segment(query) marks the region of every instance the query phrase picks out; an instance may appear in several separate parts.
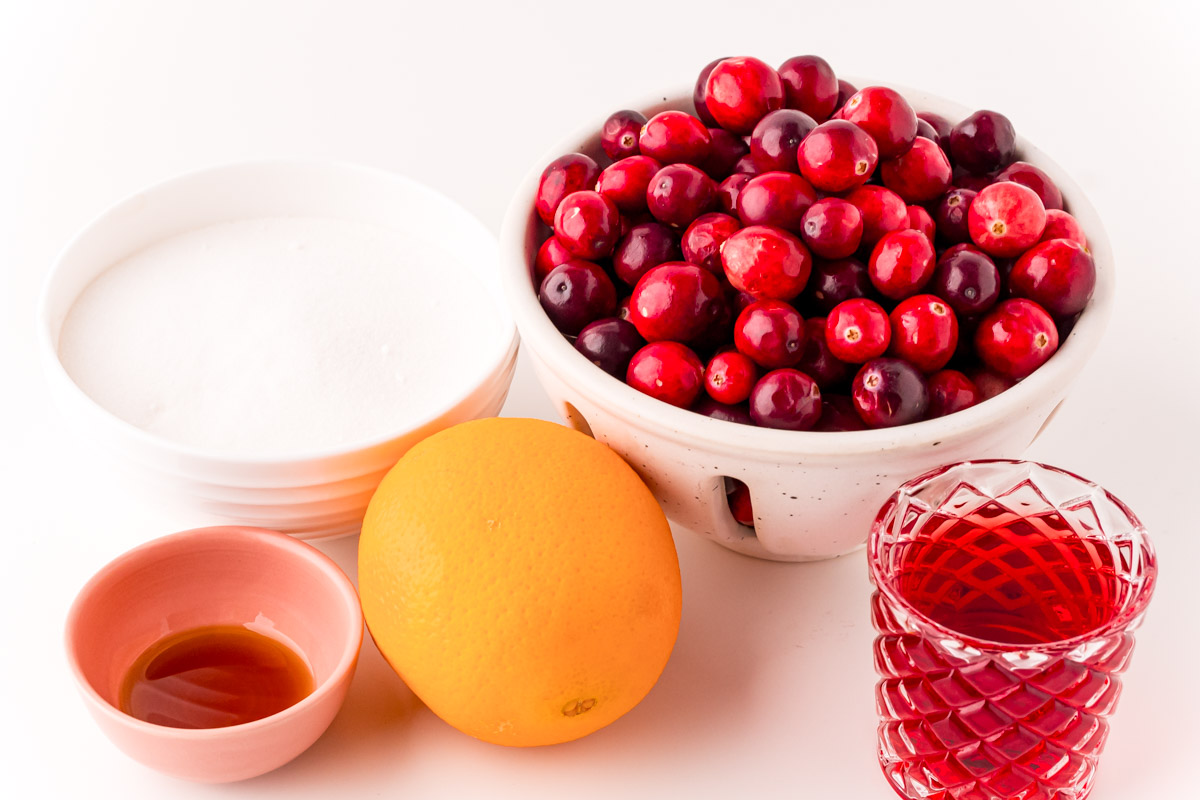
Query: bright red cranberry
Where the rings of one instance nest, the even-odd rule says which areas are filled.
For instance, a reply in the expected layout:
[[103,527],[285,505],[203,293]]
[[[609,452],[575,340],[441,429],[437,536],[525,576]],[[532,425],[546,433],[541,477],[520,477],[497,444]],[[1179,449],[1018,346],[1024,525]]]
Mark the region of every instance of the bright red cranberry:
[[916,137],[909,150],[894,158],[881,162],[880,171],[884,185],[896,192],[908,203],[912,204],[929,202],[939,197],[951,186],[952,171],[949,160],[935,142],[923,137]]
[[692,220],[711,209],[716,201],[716,184],[710,177],[696,167],[686,164],[672,164],[662,168],[653,178],[647,191],[647,205],[652,215],[661,222],[684,229]]
[[798,173],[797,151],[802,141],[818,125],[810,115],[794,109],[789,108],[770,112],[755,126],[750,139],[750,153],[754,163],[760,172],[778,171]]
[[638,111],[625,109],[615,112],[608,117],[601,129],[601,145],[605,153],[615,161],[639,154],[639,143],[640,131],[647,121],[646,117]]
[[534,282],[539,285],[546,275],[556,267],[561,264],[574,259],[574,257],[555,236],[551,235],[540,247],[535,257],[534,270]]
[[983,250],[993,256],[1015,257],[1039,241],[1045,228],[1046,212],[1037,194],[1027,187],[1010,181],[993,184],[983,189],[972,201],[968,211],[968,226],[972,240]]
[[929,294],[922,294],[905,299],[899,303],[890,315],[892,331],[891,354],[904,359],[926,373],[931,373],[941,369],[948,363],[955,352],[958,339],[958,321],[950,306],[940,298]]
[[843,383],[850,375],[848,364],[835,357],[828,346],[825,335],[827,320],[823,317],[810,317],[804,321],[805,329],[805,342],[801,358],[795,365],[797,369],[813,378],[822,392]]
[[685,345],[671,341],[651,342],[635,353],[630,362],[626,375],[628,385],[654,398],[681,408],[688,408],[696,399],[703,387],[703,364],[693,351]]
[[797,234],[802,232],[804,214],[817,200],[816,190],[800,175],[784,172],[767,172],[755,176],[742,187],[737,200],[737,214],[743,225],[770,225]]
[[748,145],[743,138],[721,128],[709,128],[712,141],[708,157],[699,165],[714,181],[720,181],[732,174],[741,160],[749,154],[750,150]]
[[726,239],[742,227],[739,220],[729,215],[717,212],[709,212],[698,217],[688,226],[681,239],[681,244],[684,260],[707,269],[720,277],[725,277],[720,255],[720,249]]
[[801,141],[797,151],[797,160],[800,172],[814,187],[826,192],[840,192],[865,184],[874,170],[880,157],[875,141],[863,130],[850,122],[834,119],[820,124]]
[[548,316],[559,331],[567,335],[576,335],[589,323],[603,317],[612,316],[616,306],[616,290],[611,280],[601,267],[588,261],[574,260],[557,266],[543,279],[539,291],[539,301]]
[[793,365],[799,362],[803,355],[806,333],[804,321],[798,312],[789,304],[775,300],[763,300],[754,303],[742,310],[734,324],[734,344],[738,351],[766,369],[771,369]]
[[931,128],[935,135],[925,137],[934,140],[944,152],[948,154],[950,136],[953,126],[948,119],[939,114],[931,112],[918,112],[918,126],[922,121]]
[[971,202],[979,192],[964,188],[953,188],[941,198],[934,212],[934,218],[938,239],[949,244],[954,244],[971,241],[968,225],[968,212]]
[[955,165],[975,174],[989,173],[1011,164],[1015,155],[1016,137],[1012,123],[1002,113],[986,110],[981,110],[973,113],[954,126],[950,135],[950,157]]
[[705,93],[708,77],[714,67],[725,58],[719,58],[708,63],[699,73],[693,92],[693,101],[696,111],[696,116],[709,128],[716,127],[717,123],[710,113],[705,105]]
[[737,404],[746,400],[758,379],[759,371],[754,361],[747,356],[737,351],[727,351],[713,355],[705,369],[705,389],[712,399],[725,404]]
[[854,298],[867,296],[873,289],[866,264],[854,258],[831,260],[815,260],[811,276],[802,298],[805,308],[815,315],[826,315],[841,302]]
[[778,72],[785,88],[785,104],[787,108],[799,110],[819,122],[828,119],[838,106],[838,81],[830,65],[823,59],[814,55],[803,55],[788,59],[779,68]]
[[713,418],[740,424],[753,425],[753,421],[749,414],[748,406],[745,402],[734,405],[721,403],[704,394],[697,399],[691,409],[696,413]]
[[861,214],[856,206],[842,199],[831,197],[817,201],[804,213],[800,232],[804,242],[816,256],[826,259],[841,259],[853,255],[860,245],[863,227]]
[[1030,374],[1052,356],[1059,346],[1059,336],[1053,320],[1043,308],[1033,301],[1022,298],[1013,298],[1002,302],[981,321],[975,336],[976,352],[986,367],[1004,377],[1019,380]]
[[900,300],[919,292],[932,277],[936,265],[934,248],[925,235],[912,229],[888,233],[877,243],[872,251],[868,265],[871,281],[880,293],[892,300]]
[[734,287],[761,299],[791,300],[802,291],[811,273],[812,259],[807,249],[798,238],[783,230],[767,226],[751,226],[739,230],[726,240],[721,250],[722,261],[727,278]]
[[758,122],[768,113],[784,106],[784,91],[783,84],[776,70],[761,60],[751,57],[726,58],[714,66],[707,79],[704,98],[706,108],[720,126],[734,133],[743,135],[750,134]]
[[636,285],[643,275],[654,267],[667,262],[680,260],[682,256],[676,234],[668,227],[655,221],[634,226],[617,245],[612,259],[614,271],[619,280],[630,286]]
[[876,142],[880,157],[886,159],[901,155],[911,147],[916,136],[917,120],[916,113],[908,102],[896,91],[887,87],[871,86],[863,89],[850,98],[838,112],[837,117],[856,124],[869,134]]
[[981,314],[992,308],[1000,298],[1000,275],[995,263],[985,254],[970,244],[961,244],[948,249],[938,260],[929,289],[946,302],[957,315],[971,316]]
[[755,423],[762,427],[791,430],[809,430],[818,422],[821,411],[821,394],[816,382],[809,376],[795,369],[783,368],[766,373],[756,384],[749,399],[750,413]]
[[812,430],[820,432],[840,432],[865,430],[866,426],[860,418],[850,397],[843,395],[830,395],[823,392],[821,416],[817,424]]
[[580,153],[571,153],[554,160],[544,171],[541,177],[535,200],[535,208],[540,218],[548,225],[553,226],[556,212],[563,199],[576,191],[593,189],[600,171],[594,159]]
[[702,163],[708,155],[711,145],[711,136],[706,126],[697,118],[678,110],[668,110],[659,113],[649,119],[641,130],[639,144],[641,154],[649,156],[664,164],[686,163],[696,165]]
[[647,156],[634,155],[613,163],[601,171],[595,187],[596,191],[609,198],[623,215],[633,215],[647,212],[647,189],[654,176],[663,166],[657,161]]
[[578,258],[592,260],[606,257],[612,253],[618,240],[620,232],[620,217],[618,209],[612,201],[595,191],[577,191],[568,196],[559,204],[554,223],[555,234],[566,249]]
[[719,184],[717,194],[719,206],[724,213],[731,215],[736,215],[736,202],[742,188],[753,176],[747,173],[739,173],[735,172]]
[[668,340],[689,343],[701,336],[720,315],[724,304],[723,291],[716,276],[704,268],[682,262],[673,262],[654,267],[639,280],[631,295],[630,320],[644,339],[649,342]]
[[629,363],[634,353],[646,344],[633,325],[628,321],[615,317],[611,317],[594,321],[583,328],[574,343],[576,349],[596,365],[609,374],[623,380]]
[[898,194],[882,186],[869,185],[859,187],[847,194],[844,199],[858,207],[863,220],[862,247],[872,247],[887,233],[907,229],[908,213],[907,205]]
[[825,342],[834,357],[846,363],[860,364],[882,355],[887,350],[892,338],[891,324],[887,313],[877,302],[864,298],[854,298],[841,302],[828,313],[825,329]]
[[927,382],[930,400],[927,418],[937,418],[974,406],[983,399],[980,391],[973,381],[960,371],[945,369],[936,372],[928,378]]
[[936,227],[932,217],[924,207],[917,205],[909,205],[907,209],[907,216],[906,225],[907,229],[922,232],[932,243],[936,233]]
[[750,493],[747,485],[742,481],[735,479],[729,479],[729,489],[727,495],[727,500],[731,514],[737,523],[754,528],[754,515]]
[[842,79],[838,79],[838,96],[835,111],[831,117],[835,116],[852,96],[856,94],[858,90],[852,83]]
[[1051,209],[1046,211],[1047,215],[1046,225],[1040,241],[1062,238],[1074,241],[1086,248],[1088,247],[1087,237],[1076,219],[1066,211]]
[[1060,190],[1050,177],[1042,169],[1023,161],[1014,161],[995,176],[995,182],[1012,181],[1023,185],[1033,190],[1038,196],[1047,211],[1054,209],[1061,210],[1063,206],[1063,198]]
[[928,390],[924,377],[918,369],[904,360],[895,358],[878,358],[867,362],[857,373],[852,383],[852,396],[855,407],[860,417],[869,428],[893,427],[918,421],[924,417],[929,404]]
[[1008,279],[1008,287],[1013,296],[1026,298],[1036,302],[1052,315],[1067,317],[1080,312],[1085,308],[1093,293],[1096,281],[1096,271],[1094,259],[1088,250],[1076,242],[1066,239],[1054,239],[1037,244],[1023,254],[1016,262]]

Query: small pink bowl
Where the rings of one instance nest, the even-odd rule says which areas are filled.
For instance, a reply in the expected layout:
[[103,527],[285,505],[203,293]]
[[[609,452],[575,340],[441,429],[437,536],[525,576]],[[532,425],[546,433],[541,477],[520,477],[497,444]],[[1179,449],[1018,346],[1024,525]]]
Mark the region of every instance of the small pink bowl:
[[[213,527],[190,530],[162,537],[123,554],[98,572],[79,593],[67,617],[66,634],[67,658],[89,711],[108,737],[129,756],[161,772],[189,780],[213,783],[236,781],[266,773],[290,761],[316,741],[332,721],[344,701],[357,661],[364,630],[359,600],[351,582],[336,564],[311,546],[280,533],[248,527]],[[211,729],[179,729],[147,723],[119,711],[118,698],[122,680],[137,657],[152,644],[170,634],[209,625],[243,625],[288,643],[312,667],[315,689],[308,697],[283,711],[251,723]]]

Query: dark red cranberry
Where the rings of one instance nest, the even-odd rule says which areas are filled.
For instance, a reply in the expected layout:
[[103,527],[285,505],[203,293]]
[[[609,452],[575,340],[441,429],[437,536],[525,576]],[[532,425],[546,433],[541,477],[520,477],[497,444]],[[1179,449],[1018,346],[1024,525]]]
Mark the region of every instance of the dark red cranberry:
[[975,174],[988,173],[1004,167],[1011,163],[1015,155],[1016,137],[1012,123],[1002,113],[986,110],[981,110],[973,113],[954,126],[950,135],[950,156],[955,165]]
[[1000,275],[995,263],[985,254],[970,244],[961,244],[948,249],[938,260],[929,289],[944,300],[956,314],[968,316],[984,313],[993,307],[1000,298]]
[[791,366],[799,362],[803,355],[806,333],[804,321],[798,312],[789,304],[775,300],[763,300],[752,304],[741,311],[734,324],[734,344],[738,351],[766,369]]
[[1045,227],[1046,212],[1037,194],[1027,187],[1010,181],[993,184],[983,189],[973,200],[968,211],[968,226],[971,238],[981,249],[993,256],[1015,257],[1040,240]]
[[924,207],[917,205],[909,205],[907,211],[907,229],[922,232],[932,243],[936,233],[936,227],[932,217]]
[[815,187],[826,192],[840,192],[865,184],[873,172],[879,159],[879,152],[875,141],[863,130],[850,122],[835,119],[820,124],[802,140],[797,150],[797,161],[800,173]]
[[918,369],[902,359],[890,358],[879,358],[866,362],[855,376],[852,387],[852,396],[855,407],[861,419],[870,428],[892,427],[918,421],[924,417],[929,404],[928,390],[924,377]]
[[729,485],[727,500],[731,514],[736,522],[742,525],[752,527],[754,526],[754,515],[750,493],[747,485],[743,482],[736,479],[728,479]]
[[737,201],[737,214],[744,226],[768,225],[783,229],[795,234],[801,234],[804,214],[817,200],[816,190],[800,175],[784,172],[767,172],[755,176],[741,188]]
[[795,365],[797,369],[813,378],[822,392],[841,384],[850,376],[849,365],[834,356],[826,341],[825,334],[827,320],[823,317],[812,317],[805,320],[805,342],[801,358]]
[[816,382],[809,376],[795,369],[784,368],[770,371],[756,383],[749,399],[750,414],[755,423],[762,427],[791,430],[809,430],[819,421],[821,410],[821,394]]
[[1053,320],[1043,308],[1033,301],[1022,298],[1013,298],[1002,302],[981,321],[975,336],[975,346],[977,354],[986,367],[1004,377],[1019,380],[1030,374],[1052,356],[1059,346],[1059,336]]
[[767,226],[751,226],[739,230],[726,240],[721,250],[722,263],[727,277],[733,286],[760,299],[790,300],[800,293],[808,280],[812,266],[812,259],[807,249],[798,238],[784,230]]
[[724,271],[719,250],[727,238],[741,228],[741,223],[734,217],[723,213],[711,212],[697,217],[688,227],[682,236],[681,243],[684,260],[702,267],[719,276],[724,277]]
[[633,325],[629,322],[616,317],[611,317],[592,322],[582,329],[575,341],[575,348],[597,366],[609,374],[623,380],[629,363],[634,353],[646,344]]
[[932,373],[945,367],[955,352],[958,340],[958,324],[956,316],[948,304],[940,298],[930,294],[923,294],[907,298],[899,303],[890,315],[892,332],[890,354],[904,359],[926,373]]
[[733,310],[735,318],[747,307],[757,302],[757,298],[746,292],[734,289],[730,302],[731,309]]
[[611,280],[600,266],[586,261],[569,261],[554,268],[542,282],[539,291],[539,301],[548,316],[559,331],[572,336],[577,334],[589,323],[603,317],[612,316],[616,306],[616,291]]
[[724,213],[736,216],[736,202],[742,188],[753,176],[747,173],[735,173],[720,183],[717,194],[719,206]]
[[954,186],[958,188],[967,189],[978,192],[990,185],[994,182],[994,173],[988,173],[980,175],[971,174],[956,168],[954,173],[953,182]]
[[917,120],[916,113],[908,102],[896,91],[887,87],[871,86],[863,89],[850,98],[837,114],[838,118],[854,123],[867,132],[877,143],[880,158],[891,158],[901,155],[911,147],[916,136]]
[[676,233],[666,226],[656,222],[649,222],[634,226],[619,243],[614,252],[612,261],[614,271],[619,280],[632,287],[637,284],[641,277],[652,268],[663,263],[680,260],[682,256]]
[[862,247],[872,247],[887,233],[907,229],[907,205],[901,197],[894,192],[882,186],[869,185],[859,187],[846,195],[844,199],[858,207],[863,220]]
[[615,316],[620,319],[627,321],[630,319],[630,308],[631,296],[627,295],[618,301]]
[[717,123],[708,110],[705,104],[705,93],[708,77],[714,67],[725,58],[719,58],[708,63],[699,73],[693,92],[693,103],[695,107],[697,117],[709,128],[716,127]]
[[557,266],[575,258],[555,236],[551,235],[540,247],[535,257],[534,270],[534,281],[538,286],[546,275]]
[[949,144],[950,136],[953,126],[948,119],[936,113],[930,112],[918,112],[918,125],[923,122],[932,129],[935,135],[926,137],[935,141],[944,152],[949,153]]
[[1008,287],[1013,296],[1026,298],[1036,302],[1052,315],[1067,317],[1082,311],[1090,300],[1096,284],[1096,269],[1094,259],[1088,250],[1076,242],[1066,239],[1053,239],[1033,246],[1016,261],[1008,279]]
[[1053,239],[1062,238],[1074,241],[1086,248],[1088,247],[1087,237],[1076,219],[1070,214],[1062,210],[1050,209],[1047,213],[1046,225],[1040,241],[1047,241]]
[[888,348],[892,335],[891,324],[887,313],[877,302],[864,298],[854,298],[842,302],[829,312],[826,322],[824,336],[828,348],[834,357],[846,363],[860,364],[882,355]]
[[858,90],[852,83],[842,79],[838,79],[838,96],[835,109],[834,116]]
[[838,259],[850,257],[859,247],[862,236],[862,217],[856,206],[842,199],[830,197],[817,201],[803,214],[801,234],[802,239],[816,257],[828,259]]
[[625,109],[615,112],[608,117],[601,129],[601,146],[605,152],[614,162],[640,153],[638,144],[641,130],[647,121],[646,117],[638,111]]
[[937,132],[930,123],[922,119],[918,113],[917,126],[917,136],[929,139],[935,142],[939,142]]
[[817,123],[808,114],[789,108],[770,112],[756,125],[750,139],[750,153],[754,163],[760,172],[778,171],[798,173],[797,151],[803,139],[816,127]]
[[757,174],[761,171],[758,167],[751,153],[747,153],[734,165],[732,175],[744,174],[751,177]]
[[662,168],[654,177],[647,191],[647,205],[652,215],[661,222],[684,229],[692,220],[711,209],[716,201],[717,186],[710,177],[696,167],[686,164],[672,164]]
[[612,253],[619,238],[620,230],[620,214],[613,201],[594,191],[577,191],[568,196],[559,204],[554,223],[555,234],[566,249],[578,258],[592,260],[607,257]]
[[712,399],[724,404],[737,404],[746,400],[758,379],[759,371],[754,361],[747,356],[735,350],[718,353],[711,358],[705,370],[705,389]]
[[991,398],[1011,388],[1016,384],[1015,380],[1001,375],[991,370],[981,367],[977,367],[967,371],[968,376],[976,386],[980,395],[980,402]]
[[983,399],[980,391],[973,381],[960,371],[945,369],[932,374],[927,382],[930,400],[927,418],[938,418],[974,406]]
[[712,178],[716,181],[720,181],[732,174],[741,160],[749,154],[750,150],[748,145],[743,138],[721,128],[709,128],[711,139],[711,145],[709,155],[699,166]]
[[753,425],[753,421],[749,414],[748,406],[745,402],[735,405],[722,404],[705,395],[699,397],[691,408],[694,412],[713,418],[740,424]]
[[823,59],[814,55],[803,55],[788,59],[779,68],[778,72],[785,88],[785,104],[787,108],[799,110],[819,122],[828,119],[838,107],[838,81],[830,65]]
[[850,397],[843,395],[830,395],[823,392],[821,416],[817,424],[812,430],[820,432],[840,432],[866,430],[866,426],[860,418]]
[[696,400],[703,387],[703,365],[694,352],[685,345],[671,341],[651,342],[635,353],[630,362],[626,375],[628,385],[652,397],[675,406],[686,409]]
[[557,208],[563,199],[574,192],[593,189],[600,171],[594,159],[580,153],[571,153],[554,160],[544,171],[541,177],[535,200],[535,208],[540,218],[548,225],[553,226]]
[[724,304],[723,291],[716,276],[704,268],[682,262],[673,262],[654,267],[639,280],[631,295],[630,320],[644,339],[649,342],[668,340],[689,343],[701,336],[721,314]]
[[909,149],[901,155],[881,162],[880,171],[884,185],[896,192],[908,203],[912,204],[929,202],[941,196],[951,185],[952,170],[948,159],[935,142],[923,137],[916,137]]
[[933,213],[938,239],[948,244],[954,244],[971,241],[968,226],[968,212],[971,202],[978,193],[974,189],[954,188],[944,194]]
[[866,264],[853,258],[828,261],[819,259],[815,261],[811,276],[803,297],[806,308],[811,308],[816,315],[826,315],[841,302],[858,297],[864,297],[873,290]]
[[711,145],[711,136],[707,127],[697,118],[678,110],[668,110],[659,113],[649,119],[642,129],[639,141],[641,154],[649,156],[664,164],[686,163],[696,165],[703,163],[708,156]]
[[1011,181],[1024,185],[1036,193],[1047,211],[1053,209],[1061,210],[1063,206],[1063,198],[1060,190],[1050,177],[1042,169],[1023,161],[1015,161],[1006,167],[994,177],[996,182]]
[[634,155],[613,163],[601,171],[595,187],[596,191],[609,198],[623,215],[636,215],[647,211],[647,189],[654,176],[663,166],[657,161],[647,156]]
[[761,60],[751,57],[726,58],[714,66],[707,79],[704,98],[706,108],[720,126],[734,133],[743,135],[750,134],[759,120],[771,111],[782,108],[784,104],[784,91],[783,84],[776,70]]
[[872,251],[868,267],[872,283],[880,293],[892,300],[900,300],[919,292],[932,277],[936,265],[934,248],[928,239],[921,232],[910,230],[889,232],[877,243]]

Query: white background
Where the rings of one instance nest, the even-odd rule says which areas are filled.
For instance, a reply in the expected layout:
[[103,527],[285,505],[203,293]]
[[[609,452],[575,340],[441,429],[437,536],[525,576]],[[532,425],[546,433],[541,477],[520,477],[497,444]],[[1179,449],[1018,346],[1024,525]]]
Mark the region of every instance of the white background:
[[[1195,797],[1194,762],[1200,747],[1197,467],[1200,370],[1196,340],[1200,282],[1196,238],[1199,17],[1192,3],[774,3],[690,2],[671,10],[652,3],[125,2],[87,5],[3,0],[0,21],[0,473],[5,512],[0,573],[1,652],[0,793],[6,797],[642,797],[803,797],[843,800],[892,797],[875,763],[868,590],[862,554],[819,565],[779,565],[749,560],[679,532],[686,606],[677,648],[656,690],[632,713],[592,737],[564,746],[519,751],[478,743],[432,717],[367,645],[345,709],[322,740],[292,764],[261,778],[226,787],[191,786],[153,773],[121,755],[86,716],[65,668],[60,639],[66,610],[76,590],[104,563],[140,541],[206,521],[133,506],[106,475],[104,457],[62,431],[39,376],[33,319],[37,290],[58,248],[90,218],[128,193],[183,171],[220,162],[268,156],[335,157],[398,170],[449,194],[497,231],[511,191],[545,148],[585,121],[660,89],[690,86],[699,67],[721,55],[753,54],[777,64],[793,54],[820,53],[838,70],[922,87],[972,106],[999,109],[1079,181],[1106,221],[1118,263],[1119,301],[1107,337],[1062,411],[1029,456],[1081,472],[1113,490],[1143,516],[1161,552],[1161,584],[1142,634],[1102,765],[1095,800]],[[549,404],[522,361],[505,414],[553,417]],[[354,539],[323,547],[352,571]]]

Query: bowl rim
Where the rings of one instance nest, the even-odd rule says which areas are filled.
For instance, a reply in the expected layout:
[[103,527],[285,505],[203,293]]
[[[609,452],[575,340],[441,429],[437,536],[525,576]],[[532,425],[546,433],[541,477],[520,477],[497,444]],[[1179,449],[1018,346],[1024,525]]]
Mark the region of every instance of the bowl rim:
[[[1036,405],[1036,399],[1061,390],[1082,367],[1098,345],[1113,309],[1115,277],[1110,241],[1094,207],[1077,184],[1057,164],[1021,135],[1017,136],[1018,159],[1034,164],[1051,176],[1086,233],[1097,270],[1097,284],[1092,298],[1053,357],[1017,385],[975,406],[940,418],[888,428],[833,433],[768,429],[712,418],[650,398],[592,365],[555,328],[541,308],[532,281],[525,245],[530,227],[543,225],[533,210],[533,201],[544,165],[566,153],[593,149],[604,117],[582,126],[547,150],[523,178],[506,213],[501,231],[501,277],[521,335],[540,359],[592,401],[627,422],[738,455],[842,457],[924,449],[993,426]],[[886,81],[865,80],[851,74],[845,78],[857,86],[886,86],[901,92],[916,109],[961,118],[972,112],[963,105],[929,92]],[[670,93],[657,93],[627,107],[649,114],[671,108],[694,112],[691,88]]]

